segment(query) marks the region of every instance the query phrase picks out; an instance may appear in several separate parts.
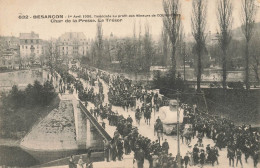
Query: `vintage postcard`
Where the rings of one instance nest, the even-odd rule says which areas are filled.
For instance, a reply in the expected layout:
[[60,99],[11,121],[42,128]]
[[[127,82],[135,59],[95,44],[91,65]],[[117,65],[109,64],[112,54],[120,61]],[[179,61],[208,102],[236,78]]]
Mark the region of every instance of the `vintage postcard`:
[[10,167],[87,168],[142,168],[237,167],[254,168],[259,167],[260,128],[260,0],[254,0],[0,0],[0,167],[6,168]]

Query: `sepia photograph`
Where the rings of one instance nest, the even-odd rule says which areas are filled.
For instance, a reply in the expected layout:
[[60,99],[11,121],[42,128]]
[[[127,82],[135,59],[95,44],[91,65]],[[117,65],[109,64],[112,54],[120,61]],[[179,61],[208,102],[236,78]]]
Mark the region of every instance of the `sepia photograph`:
[[260,159],[260,0],[0,0],[0,168],[179,168],[258,168]]

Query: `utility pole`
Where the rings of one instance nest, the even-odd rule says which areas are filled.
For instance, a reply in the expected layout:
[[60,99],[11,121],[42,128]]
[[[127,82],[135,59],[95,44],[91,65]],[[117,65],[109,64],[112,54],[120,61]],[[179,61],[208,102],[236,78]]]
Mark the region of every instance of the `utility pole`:
[[184,41],[184,46],[183,59],[184,73],[184,83],[185,81],[185,67],[186,53],[186,43]]
[[179,120],[180,116],[179,105],[179,93],[177,90],[177,107],[176,105],[177,109],[177,162],[178,168],[181,168],[181,163],[180,148],[180,125]]

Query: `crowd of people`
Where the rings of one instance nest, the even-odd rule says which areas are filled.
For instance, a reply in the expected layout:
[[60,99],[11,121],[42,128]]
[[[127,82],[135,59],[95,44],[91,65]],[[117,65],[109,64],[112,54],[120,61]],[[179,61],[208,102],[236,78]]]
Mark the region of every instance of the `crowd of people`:
[[[126,112],[130,108],[134,109],[136,122],[140,123],[141,118],[144,117],[146,123],[150,124],[149,119],[153,110],[158,111],[161,106],[168,105],[167,100],[155,93],[135,84],[130,80],[118,75],[112,75],[93,68],[86,68],[78,71],[78,75],[89,82],[91,86],[98,85],[99,93],[94,93],[93,87],[83,89],[79,89],[79,99],[87,103],[88,101],[94,104],[96,108],[90,110],[91,114],[97,118],[99,116],[103,119],[108,119],[109,124],[117,128],[112,141],[110,142],[105,142],[105,152],[107,161],[123,160],[123,154],[128,155],[133,151],[135,160],[140,168],[142,167],[145,159],[149,161],[150,167],[165,167],[169,168],[177,166],[177,158],[168,153],[169,147],[167,139],[161,144],[158,140],[152,141],[148,138],[143,136],[138,133],[138,128],[132,125],[133,120],[131,117],[125,118],[116,111],[112,111],[112,105],[123,107]],[[186,167],[189,165],[199,165],[210,164],[213,166],[219,163],[218,159],[220,150],[227,147],[227,156],[230,166],[239,165],[244,165],[241,157],[244,153],[246,163],[250,155],[253,159],[256,168],[259,157],[259,132],[255,130],[249,125],[235,126],[233,122],[224,118],[210,115],[190,105],[182,103],[181,106],[184,111],[183,125],[188,124],[192,126],[190,133],[186,134],[182,132],[181,137],[186,139],[187,144],[190,148],[191,139],[197,137],[198,141],[193,147],[181,160],[181,164]],[[109,104],[104,103],[103,85],[101,79],[109,86],[108,97]],[[204,137],[214,140],[215,145],[211,146],[209,144],[204,146],[203,141]],[[136,102],[141,102],[141,107],[137,106]]]
[[[153,109],[158,112],[159,106],[165,105],[167,102],[162,103],[162,99],[158,97],[158,93],[143,91],[141,87],[135,86],[128,80],[123,77],[113,76],[112,78],[107,74],[98,71],[96,81],[98,81],[99,93],[94,93],[93,87],[86,89],[86,88],[79,93],[80,100],[87,102],[87,101],[91,102],[95,105],[94,109],[90,107],[90,113],[96,118],[100,116],[103,119],[108,119],[109,125],[117,127],[111,142],[104,142],[105,146],[104,149],[107,161],[123,160],[123,154],[127,155],[134,151],[134,161],[137,162],[138,167],[143,167],[144,159],[148,159],[150,167],[177,167],[177,162],[176,157],[173,157],[171,153],[167,153],[170,147],[166,139],[161,145],[158,140],[152,142],[149,138],[145,137],[138,133],[138,128],[132,125],[133,119],[129,116],[125,118],[117,112],[112,111],[112,105],[122,106],[127,112],[129,108],[136,108],[136,114],[140,115],[135,119],[140,120],[143,115],[145,120],[149,124],[149,120]],[[95,95],[103,94],[103,88],[102,83],[98,80],[103,80],[109,87],[108,99],[109,103],[104,105],[104,99],[99,99],[99,103],[95,103]],[[137,100],[141,102],[142,106],[140,108],[135,104]],[[91,75],[88,74],[87,82],[92,81]],[[85,74],[87,74],[85,70],[82,70]],[[93,69],[89,71],[93,73]]]
[[[245,162],[247,163],[248,158],[251,156],[254,162],[254,166],[256,167],[259,157],[259,140],[260,136],[259,131],[255,130],[249,125],[236,126],[233,122],[225,118],[221,118],[217,116],[213,116],[202,112],[195,108],[195,110],[190,106],[186,105],[181,106],[184,108],[184,123],[191,124],[193,129],[193,134],[192,132],[189,136],[194,138],[197,131],[199,140],[197,144],[201,144],[202,139],[206,136],[214,141],[216,145],[211,149],[208,145],[206,150],[209,157],[208,157],[207,161],[211,162],[213,166],[216,161],[218,163],[217,157],[218,155],[217,147],[220,151],[227,146],[227,158],[228,156],[230,166],[234,166],[234,161],[236,157],[236,166],[239,162],[242,165],[241,155],[244,154],[245,156]],[[194,153],[194,147],[193,149],[193,155],[194,163],[198,163],[198,151],[196,148]]]

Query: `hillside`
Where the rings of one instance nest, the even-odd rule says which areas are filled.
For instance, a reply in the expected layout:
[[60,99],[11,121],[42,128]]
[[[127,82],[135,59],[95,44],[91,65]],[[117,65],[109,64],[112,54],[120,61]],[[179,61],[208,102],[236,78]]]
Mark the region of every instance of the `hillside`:
[[[232,35],[233,39],[238,40],[243,40],[245,38],[241,28],[242,26],[239,27],[232,30]],[[254,29],[254,33],[253,37],[256,37],[256,34],[258,38],[260,34],[260,22],[257,22],[255,25]]]

